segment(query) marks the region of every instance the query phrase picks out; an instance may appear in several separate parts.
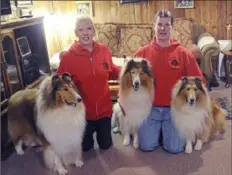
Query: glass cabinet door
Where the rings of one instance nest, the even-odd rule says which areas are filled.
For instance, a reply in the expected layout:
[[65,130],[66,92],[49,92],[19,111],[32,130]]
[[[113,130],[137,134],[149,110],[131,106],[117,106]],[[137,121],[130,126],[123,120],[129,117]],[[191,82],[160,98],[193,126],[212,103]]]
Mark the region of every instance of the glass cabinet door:
[[13,35],[13,33],[7,33],[2,36],[2,40],[1,47],[3,55],[3,64],[5,68],[6,74],[7,72],[8,81],[10,88],[11,93],[13,93],[23,88],[22,78],[20,68],[19,62],[15,45]]
[[8,80],[7,75],[5,71],[5,68],[3,60],[2,51],[1,53],[1,115],[6,109],[8,104],[8,100],[6,100],[10,97],[11,93],[10,89],[8,85]]
[[7,85],[5,81],[4,73],[5,72],[1,71],[1,102],[2,102],[7,99],[10,95],[9,90],[7,87]]

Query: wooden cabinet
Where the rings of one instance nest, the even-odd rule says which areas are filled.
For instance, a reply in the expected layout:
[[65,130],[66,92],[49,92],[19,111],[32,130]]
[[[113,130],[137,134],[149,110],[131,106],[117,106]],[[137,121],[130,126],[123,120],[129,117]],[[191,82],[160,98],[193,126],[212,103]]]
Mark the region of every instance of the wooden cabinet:
[[[33,17],[35,18],[19,19],[3,23],[1,23],[1,41],[0,45],[1,53],[1,145],[2,159],[5,159],[10,153],[9,148],[12,149],[12,145],[10,146],[9,138],[7,130],[7,114],[8,100],[12,94],[16,92],[21,89],[27,88],[31,88],[35,87],[39,84],[46,74],[51,74],[48,55],[44,31],[43,21],[43,17]],[[22,39],[22,43],[18,42],[20,38],[26,38],[28,45],[26,45]],[[29,54],[22,54],[22,50],[29,53]],[[30,53],[28,50],[27,46],[29,47]]]
[[15,42],[14,43],[15,40],[13,31],[9,31],[5,33],[1,33],[1,54],[2,52],[1,61],[1,67],[3,79],[1,80],[4,82],[5,92],[7,96],[5,97],[9,97],[12,94],[20,89],[24,88],[22,77],[21,70],[19,62],[19,57],[17,53]]

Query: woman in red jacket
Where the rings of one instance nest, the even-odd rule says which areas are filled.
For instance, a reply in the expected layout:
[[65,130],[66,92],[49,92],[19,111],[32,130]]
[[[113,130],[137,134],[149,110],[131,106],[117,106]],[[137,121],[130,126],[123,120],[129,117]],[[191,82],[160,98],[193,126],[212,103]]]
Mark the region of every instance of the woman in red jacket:
[[110,148],[112,144],[111,129],[111,124],[112,106],[110,93],[108,83],[108,79],[117,79],[120,69],[113,64],[112,60],[112,56],[110,50],[106,46],[99,44],[92,39],[95,35],[95,29],[91,18],[87,17],[78,17],[76,21],[75,33],[79,41],[75,41],[70,48],[62,57],[58,71],[57,69],[58,74],[62,74],[64,72],[69,72],[73,78],[74,83],[79,89],[86,107],[86,116],[87,124],[86,129],[83,140],[83,151],[87,151],[94,147],[93,133],[96,131],[97,141],[100,149],[106,149]]

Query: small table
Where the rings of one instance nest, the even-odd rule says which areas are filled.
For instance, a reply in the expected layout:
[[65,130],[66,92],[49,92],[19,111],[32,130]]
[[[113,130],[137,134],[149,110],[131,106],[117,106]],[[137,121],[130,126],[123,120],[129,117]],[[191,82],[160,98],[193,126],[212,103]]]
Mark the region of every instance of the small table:
[[230,72],[231,72],[230,68],[230,64],[232,64],[232,51],[221,51],[222,54],[224,54],[224,59],[223,57],[225,68],[226,79],[226,83],[225,87],[227,88],[230,87],[229,80],[230,82]]
[[109,85],[110,92],[111,96],[113,96],[117,97],[118,96],[119,86],[120,85]]
[[118,96],[119,86],[119,81],[117,80],[110,80],[108,81],[109,85],[109,88],[111,96],[112,98],[112,96],[117,97]]

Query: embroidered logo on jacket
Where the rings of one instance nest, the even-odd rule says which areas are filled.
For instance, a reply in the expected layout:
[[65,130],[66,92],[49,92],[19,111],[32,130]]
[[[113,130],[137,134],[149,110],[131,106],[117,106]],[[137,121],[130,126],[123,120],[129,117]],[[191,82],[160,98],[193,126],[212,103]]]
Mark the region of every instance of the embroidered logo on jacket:
[[179,68],[180,66],[179,60],[175,58],[171,58],[173,59],[170,59],[169,63],[172,68]]
[[103,67],[105,70],[109,70],[109,66],[107,62],[103,61],[102,63]]

